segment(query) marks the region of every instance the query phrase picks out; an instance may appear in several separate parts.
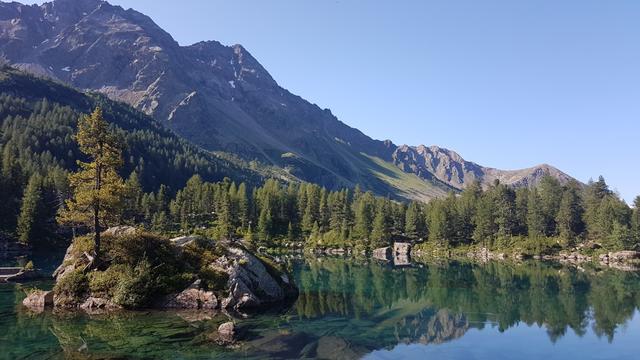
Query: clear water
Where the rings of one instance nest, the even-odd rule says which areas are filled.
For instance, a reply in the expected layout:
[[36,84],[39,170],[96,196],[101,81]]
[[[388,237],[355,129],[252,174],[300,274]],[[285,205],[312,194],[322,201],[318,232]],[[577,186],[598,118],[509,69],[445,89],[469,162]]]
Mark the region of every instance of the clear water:
[[[228,315],[184,312],[128,312],[106,315],[88,315],[81,313],[30,313],[19,305],[25,293],[19,285],[0,285],[0,359],[113,358],[160,358],[183,359],[232,358],[441,359],[640,359],[640,274],[590,269],[573,269],[541,263],[520,265],[492,263],[483,265],[453,262],[394,268],[373,262],[328,258],[292,261],[296,280],[301,290],[300,297],[290,309],[235,320],[245,340],[232,349],[218,346],[209,339],[219,324],[229,320]],[[52,285],[46,282],[35,285],[43,287]]]

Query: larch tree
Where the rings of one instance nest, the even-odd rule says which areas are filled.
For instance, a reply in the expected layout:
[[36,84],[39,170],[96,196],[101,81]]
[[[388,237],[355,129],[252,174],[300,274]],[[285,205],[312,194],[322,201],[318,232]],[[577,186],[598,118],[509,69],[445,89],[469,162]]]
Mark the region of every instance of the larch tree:
[[100,259],[101,231],[110,225],[116,223],[121,217],[123,205],[124,182],[117,172],[122,165],[121,144],[117,135],[109,129],[109,123],[105,120],[101,108],[96,108],[91,114],[81,117],[78,123],[78,129],[75,138],[79,146],[80,151],[87,156],[89,162],[78,161],[79,170],[69,175],[69,181],[72,191],[72,196],[65,201],[65,205],[61,210],[58,217],[59,223],[77,226],[84,226],[93,230],[94,250],[95,261]]

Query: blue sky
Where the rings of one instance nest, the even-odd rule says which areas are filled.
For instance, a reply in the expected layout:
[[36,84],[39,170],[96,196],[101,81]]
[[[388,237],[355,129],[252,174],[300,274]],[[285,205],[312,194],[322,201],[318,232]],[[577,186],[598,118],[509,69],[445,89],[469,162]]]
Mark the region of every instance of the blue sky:
[[635,0],[482,0],[403,1],[335,0],[186,0],[180,1],[134,0],[110,0],[114,4],[134,8],[150,16],[180,43],[186,45],[202,40],[217,40],[225,44],[241,43],[257,58],[282,86],[322,107],[330,108],[341,120],[375,138],[392,140],[397,144],[435,144],[455,150],[468,159],[487,166],[512,169],[548,162],[583,181],[601,174],[628,202],[640,193],[640,146],[637,139],[640,135],[640,2]]

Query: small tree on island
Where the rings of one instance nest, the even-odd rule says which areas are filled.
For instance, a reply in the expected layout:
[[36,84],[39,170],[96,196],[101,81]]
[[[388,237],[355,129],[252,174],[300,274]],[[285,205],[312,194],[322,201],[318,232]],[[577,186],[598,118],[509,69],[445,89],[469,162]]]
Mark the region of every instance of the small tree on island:
[[110,131],[108,122],[104,118],[101,108],[96,108],[92,114],[81,117],[78,123],[78,129],[75,138],[79,146],[80,151],[89,158],[89,162],[77,161],[79,167],[78,171],[69,175],[69,180],[72,191],[72,196],[65,203],[58,216],[58,223],[76,226],[84,226],[93,230],[94,244],[94,263],[99,263],[100,253],[100,232],[110,224],[119,221],[123,206],[124,181],[117,172],[118,168],[123,165],[120,140],[117,135]]

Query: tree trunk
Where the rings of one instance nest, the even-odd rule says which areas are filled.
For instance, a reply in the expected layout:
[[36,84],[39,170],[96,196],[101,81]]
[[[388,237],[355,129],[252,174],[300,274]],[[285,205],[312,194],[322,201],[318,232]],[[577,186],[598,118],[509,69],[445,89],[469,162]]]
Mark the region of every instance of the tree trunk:
[[95,257],[96,261],[99,260],[100,254],[101,232],[101,228],[99,220],[100,202],[100,194],[99,194],[101,187],[101,166],[98,164],[96,164],[95,183],[95,187],[94,191],[96,192],[97,196],[96,196],[93,210],[94,234],[94,247]]

